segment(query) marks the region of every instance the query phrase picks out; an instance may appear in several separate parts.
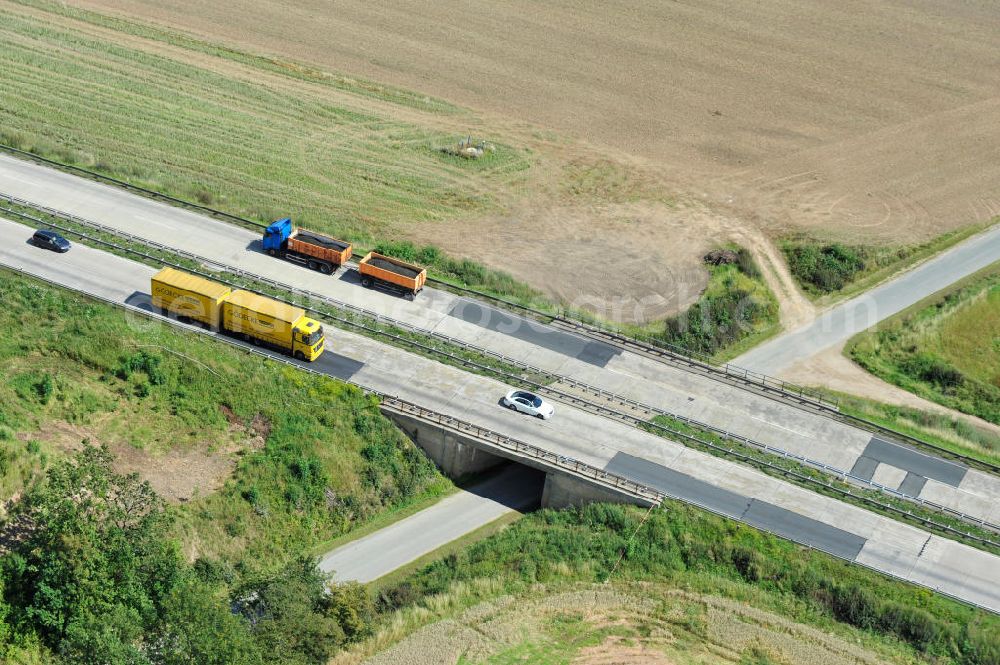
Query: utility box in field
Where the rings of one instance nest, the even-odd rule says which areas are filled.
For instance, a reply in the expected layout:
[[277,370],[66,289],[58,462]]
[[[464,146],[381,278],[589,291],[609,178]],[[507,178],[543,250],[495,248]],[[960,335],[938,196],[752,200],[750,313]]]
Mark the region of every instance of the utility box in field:
[[152,304],[154,308],[170,313],[178,317],[202,323],[217,330],[221,327],[220,313],[222,303],[231,292],[229,287],[198,276],[189,274],[167,266],[152,277],[151,285]]
[[351,243],[334,239],[319,233],[293,227],[291,218],[284,218],[274,222],[266,228],[262,240],[262,247],[267,254],[305,265],[314,270],[329,274],[348,261],[353,253]]
[[422,267],[391,257],[374,252],[369,252],[358,264],[362,285],[370,288],[378,283],[403,292],[412,298],[423,288],[426,280],[426,269]]
[[228,331],[253,342],[280,349],[298,358],[312,361],[323,351],[324,333],[322,326],[316,321],[306,316],[303,309],[243,290],[232,291],[222,304],[223,327]]

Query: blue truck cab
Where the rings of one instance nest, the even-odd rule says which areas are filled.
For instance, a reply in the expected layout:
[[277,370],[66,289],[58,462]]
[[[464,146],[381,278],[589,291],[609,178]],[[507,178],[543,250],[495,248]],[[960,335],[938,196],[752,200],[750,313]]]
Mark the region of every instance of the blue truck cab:
[[262,241],[262,247],[264,251],[272,255],[280,253],[285,249],[285,245],[293,230],[291,218],[284,218],[271,223],[266,229]]

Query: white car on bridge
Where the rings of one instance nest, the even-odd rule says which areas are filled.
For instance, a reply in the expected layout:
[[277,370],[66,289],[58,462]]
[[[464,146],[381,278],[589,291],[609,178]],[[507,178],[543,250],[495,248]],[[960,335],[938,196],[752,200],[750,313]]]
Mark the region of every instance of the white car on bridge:
[[551,418],[554,412],[554,407],[540,397],[532,393],[521,390],[511,390],[502,400],[503,405],[512,410],[514,410],[543,419],[547,419]]

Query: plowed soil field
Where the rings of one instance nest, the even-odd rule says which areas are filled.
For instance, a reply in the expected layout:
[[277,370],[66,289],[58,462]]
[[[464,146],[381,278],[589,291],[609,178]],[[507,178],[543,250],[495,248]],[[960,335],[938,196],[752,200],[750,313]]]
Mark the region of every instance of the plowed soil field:
[[643,0],[622,4],[588,0],[470,0],[466,2],[406,0],[378,6],[362,0],[210,3],[194,0],[71,0],[70,4],[139,17],[257,51],[283,55],[437,96],[505,119],[523,121],[639,158],[663,171],[679,191],[702,197],[713,207],[768,229],[806,228],[847,238],[903,243],[1000,214],[1000,4],[989,0],[876,0],[872,1],[772,0],[750,3]]

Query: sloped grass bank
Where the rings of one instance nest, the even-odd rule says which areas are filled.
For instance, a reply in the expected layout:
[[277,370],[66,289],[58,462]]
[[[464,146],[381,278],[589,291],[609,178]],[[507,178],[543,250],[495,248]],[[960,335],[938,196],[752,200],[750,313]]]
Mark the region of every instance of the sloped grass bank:
[[[231,460],[232,470],[216,492],[202,491],[171,510],[177,514],[173,530],[189,558],[207,557],[248,569],[277,565],[310,545],[344,533],[389,507],[398,507],[421,496],[445,491],[448,485],[422,453],[378,411],[377,404],[354,387],[251,356],[218,341],[191,334],[4,270],[0,272],[0,369],[8,379],[0,385],[0,438],[3,444],[4,500],[25,489],[42,469],[87,438],[125,451],[136,449],[153,458],[166,453],[196,449]],[[72,425],[56,439],[50,432],[54,421]]]
[[400,637],[444,609],[450,610],[503,594],[530,595],[537,584],[552,585],[570,582],[602,583],[610,578],[619,583],[651,581],[693,592],[724,596],[848,638],[906,661],[917,659],[940,663],[1000,664],[1000,617],[974,609],[919,588],[905,584],[673,501],[647,515],[645,510],[617,505],[594,505],[578,510],[542,511],[524,518],[500,534],[425,568],[394,588],[383,591],[378,601],[382,610],[415,607],[410,626],[397,622],[383,631],[383,643],[373,642],[377,651],[391,644],[390,634]]
[[860,333],[848,343],[847,353],[864,368],[882,378],[920,396],[1000,425],[1000,263],[994,265],[886,320],[873,330]]

